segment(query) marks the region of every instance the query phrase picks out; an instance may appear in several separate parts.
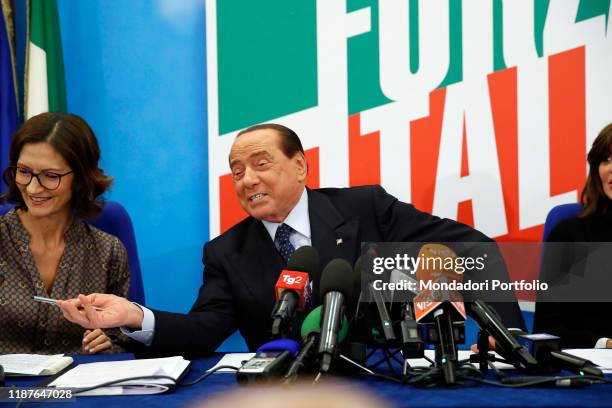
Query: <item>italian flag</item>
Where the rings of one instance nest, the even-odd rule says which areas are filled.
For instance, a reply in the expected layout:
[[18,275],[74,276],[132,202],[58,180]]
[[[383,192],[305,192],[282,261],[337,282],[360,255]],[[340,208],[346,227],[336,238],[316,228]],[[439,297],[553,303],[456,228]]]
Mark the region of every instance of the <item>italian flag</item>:
[[29,118],[43,112],[65,112],[67,109],[64,70],[61,37],[57,7],[57,0],[29,0],[28,5],[28,41],[26,58],[25,91],[25,119]]

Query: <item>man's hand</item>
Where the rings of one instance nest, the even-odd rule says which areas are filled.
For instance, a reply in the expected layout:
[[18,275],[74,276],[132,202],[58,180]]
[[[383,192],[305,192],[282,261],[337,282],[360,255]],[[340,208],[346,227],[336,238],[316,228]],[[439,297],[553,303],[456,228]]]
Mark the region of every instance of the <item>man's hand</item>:
[[139,329],[142,327],[143,315],[142,309],[128,300],[114,295],[94,293],[86,296],[82,295],[75,299],[60,301],[59,305],[66,319],[88,329],[121,327],[126,326],[133,329]]
[[105,334],[103,330],[99,329],[92,330],[85,330],[83,337],[83,352],[85,353],[94,354],[112,347],[112,343],[110,338]]
[[[495,339],[491,336],[488,336],[489,350],[491,351],[495,351],[496,345]],[[470,346],[470,350],[474,353],[478,353],[478,349],[477,344],[473,344]]]

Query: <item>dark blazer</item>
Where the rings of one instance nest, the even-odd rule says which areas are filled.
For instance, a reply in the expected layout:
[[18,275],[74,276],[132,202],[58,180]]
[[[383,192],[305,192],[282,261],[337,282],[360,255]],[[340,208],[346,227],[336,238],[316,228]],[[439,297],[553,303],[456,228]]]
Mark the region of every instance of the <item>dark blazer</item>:
[[[590,266],[599,268],[604,276],[593,276],[598,282],[592,283],[592,278],[583,283],[583,288],[572,287],[572,301],[567,301],[568,297],[559,296],[554,292],[539,295],[534,318],[534,333],[550,333],[561,337],[561,343],[563,348],[593,348],[600,337],[612,338],[612,326],[609,321],[612,310],[612,302],[576,302],[580,298],[587,300],[591,296],[596,296],[593,300],[610,298],[610,279],[605,277],[610,271],[609,266],[612,259],[612,253],[609,259],[590,261]],[[596,214],[588,218],[574,218],[560,222],[550,233],[547,241],[560,243],[550,247],[545,248],[540,276],[540,280],[550,282],[558,281],[563,283],[563,279],[570,279],[569,275],[573,266],[578,266],[573,273],[580,273],[580,266],[598,244],[589,249],[583,244],[574,245],[573,243],[583,243],[588,242],[599,243],[612,241],[612,214]],[[598,296],[598,288],[607,291],[608,295]],[[609,245],[605,245],[604,252],[608,252]],[[552,301],[564,298],[565,302]],[[599,278],[603,278],[603,284]],[[597,264],[601,263],[600,269]]]
[[[263,224],[251,216],[208,243],[204,246],[204,281],[196,301],[188,315],[155,311],[155,335],[150,351],[159,354],[184,354],[195,356],[212,353],[228,335],[239,329],[251,350],[270,340],[270,315],[274,305],[274,285],[283,266],[283,262]],[[378,185],[348,188],[328,188],[308,191],[312,246],[318,249],[322,266],[335,258],[343,258],[353,264],[359,255],[361,242],[427,242],[491,241],[484,234],[457,222],[432,216],[396,199]],[[523,319],[517,304],[509,303],[497,309],[508,326],[524,328]],[[337,244],[337,238],[342,238],[342,244]],[[318,283],[319,277],[314,275],[313,280]]]

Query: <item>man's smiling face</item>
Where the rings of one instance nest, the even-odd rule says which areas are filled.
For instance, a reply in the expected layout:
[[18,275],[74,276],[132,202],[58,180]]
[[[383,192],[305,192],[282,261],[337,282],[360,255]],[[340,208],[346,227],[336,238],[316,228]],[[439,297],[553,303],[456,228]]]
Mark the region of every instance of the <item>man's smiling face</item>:
[[304,189],[307,170],[305,158],[302,153],[297,153],[291,158],[287,157],[280,146],[281,141],[279,133],[273,129],[260,129],[241,134],[235,141],[230,152],[229,160],[232,173],[235,190],[242,208],[250,215],[257,219],[273,222],[282,222],[297,203]]

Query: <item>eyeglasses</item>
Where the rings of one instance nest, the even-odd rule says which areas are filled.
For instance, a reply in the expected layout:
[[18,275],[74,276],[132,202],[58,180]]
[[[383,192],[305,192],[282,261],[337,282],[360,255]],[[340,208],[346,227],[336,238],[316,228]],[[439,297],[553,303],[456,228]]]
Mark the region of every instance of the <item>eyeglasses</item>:
[[73,170],[62,174],[49,171],[45,171],[37,173],[32,172],[30,169],[18,166],[13,166],[9,168],[9,173],[12,179],[14,179],[17,184],[24,186],[28,186],[34,177],[35,177],[41,186],[48,190],[56,190],[60,185],[62,177],[73,173]]

